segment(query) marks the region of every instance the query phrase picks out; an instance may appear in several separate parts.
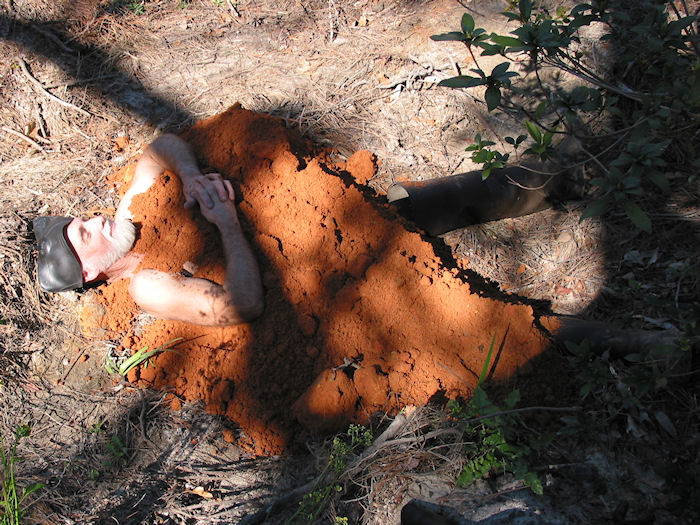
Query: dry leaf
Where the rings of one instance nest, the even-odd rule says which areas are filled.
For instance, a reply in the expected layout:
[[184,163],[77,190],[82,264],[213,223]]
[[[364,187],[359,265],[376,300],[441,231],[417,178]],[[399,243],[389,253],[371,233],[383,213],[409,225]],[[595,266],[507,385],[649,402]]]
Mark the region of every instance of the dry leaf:
[[208,499],[213,499],[213,495],[209,492],[205,490],[202,486],[198,486],[193,489],[186,491],[200,496],[203,498]]
[[124,150],[129,143],[129,137],[127,136],[118,136],[120,137],[116,137],[113,141],[113,150],[116,151],[120,151]]

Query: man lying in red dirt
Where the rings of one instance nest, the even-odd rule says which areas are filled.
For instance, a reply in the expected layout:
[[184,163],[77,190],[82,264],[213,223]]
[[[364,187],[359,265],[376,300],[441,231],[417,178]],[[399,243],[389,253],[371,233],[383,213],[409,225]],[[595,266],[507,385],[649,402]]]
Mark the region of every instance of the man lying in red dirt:
[[[234,191],[229,181],[223,179],[220,174],[201,174],[189,145],[177,136],[166,134],[155,140],[144,152],[137,164],[133,181],[119,205],[114,220],[99,215],[89,219],[54,216],[37,217],[33,222],[39,252],[38,263],[39,283],[44,290],[54,292],[76,289],[90,282],[130,278],[129,291],[135,302],[147,312],[159,318],[182,321],[201,325],[220,326],[247,322],[261,315],[263,308],[263,292],[257,263],[241,228],[234,202]],[[146,192],[165,170],[176,173],[182,182],[186,208],[198,204],[202,215],[219,229],[226,261],[226,279],[222,285],[205,279],[175,275],[151,269],[136,270],[144,255],[131,251],[137,234],[129,207],[134,196]]]

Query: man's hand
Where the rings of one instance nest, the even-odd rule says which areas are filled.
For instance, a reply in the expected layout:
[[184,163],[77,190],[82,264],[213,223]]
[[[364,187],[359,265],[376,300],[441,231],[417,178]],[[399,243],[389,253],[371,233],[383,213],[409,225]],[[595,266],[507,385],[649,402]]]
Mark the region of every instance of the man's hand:
[[[190,208],[197,204],[210,208],[214,205],[213,196],[218,196],[218,200],[233,200],[235,195],[232,187],[230,181],[223,179],[221,175],[217,173],[212,173],[208,174],[201,174],[187,179],[183,181],[183,191],[185,199],[184,208]],[[212,190],[215,190],[212,196]]]
[[221,175],[217,173],[211,173],[194,178],[185,194],[186,196],[185,206],[188,207],[188,202],[191,201],[190,207],[195,202],[199,203],[201,214],[210,222],[218,226],[231,222],[232,220],[237,221],[237,215],[234,204],[235,193],[230,181],[223,179]]

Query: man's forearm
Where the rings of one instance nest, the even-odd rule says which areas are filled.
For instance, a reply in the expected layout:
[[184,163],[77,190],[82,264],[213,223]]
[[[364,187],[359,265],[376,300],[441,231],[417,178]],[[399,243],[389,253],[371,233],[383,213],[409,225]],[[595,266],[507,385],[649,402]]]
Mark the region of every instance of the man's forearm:
[[[117,211],[117,218],[131,219],[129,208],[134,196],[146,192],[158,178],[164,170],[168,170],[178,175],[184,188],[190,186],[195,178],[201,174],[194,155],[189,145],[177,136],[170,134],[166,134],[161,136],[148,146],[137,163],[132,183],[122,199]],[[190,205],[194,202],[185,192],[186,204]]]
[[144,152],[144,156],[151,159],[159,167],[175,173],[180,177],[183,183],[185,183],[197,176],[201,175],[196,159],[189,144],[175,135],[169,134],[164,134],[151,143]]
[[230,221],[217,225],[221,234],[222,243],[226,262],[226,280],[223,288],[227,293],[232,306],[237,310],[241,317],[250,320],[262,314],[264,303],[263,291],[257,262],[249,244],[244,235],[236,216]]

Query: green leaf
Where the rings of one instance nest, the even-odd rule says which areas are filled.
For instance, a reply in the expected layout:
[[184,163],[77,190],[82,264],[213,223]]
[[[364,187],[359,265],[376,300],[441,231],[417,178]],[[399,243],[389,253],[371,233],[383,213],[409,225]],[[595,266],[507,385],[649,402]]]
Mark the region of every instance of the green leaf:
[[528,486],[534,494],[541,495],[543,494],[543,486],[541,481],[533,472],[528,472],[523,478],[523,480]]
[[648,174],[649,179],[664,192],[669,192],[670,188],[668,181],[663,173],[655,170],[651,170]]
[[687,16],[674,21],[668,24],[668,34],[680,34],[681,31],[693,23],[697,17],[695,16]]
[[496,338],[496,334],[494,334],[487,354],[486,359],[477,383],[477,388],[481,386],[486,377],[491,359],[495,343]]
[[530,18],[532,9],[532,4],[531,0],[519,0],[519,8],[521,16],[521,20],[526,21]]
[[501,93],[499,88],[495,86],[489,86],[486,91],[485,96],[488,111],[492,111],[499,106],[501,99]]
[[502,62],[496,66],[492,69],[491,76],[496,78],[499,77],[508,70],[510,63],[508,62]]
[[438,41],[464,41],[466,37],[463,33],[454,31],[450,32],[436,35],[430,35],[431,40]]
[[507,12],[502,12],[501,14],[510,20],[519,20],[520,16],[514,13],[506,11]]
[[520,400],[520,393],[518,389],[515,389],[506,397],[505,402],[504,400],[505,404],[508,408],[513,408]]
[[27,424],[22,424],[17,427],[16,431],[16,435],[17,439],[23,438],[29,436],[31,432],[31,426]]
[[481,56],[493,56],[499,54],[503,51],[502,47],[497,45],[489,44],[485,42],[475,42],[475,45],[482,48],[484,50],[481,54]]
[[485,82],[487,78],[485,73],[484,72],[484,71],[479,68],[473,68],[469,70],[477,74],[478,74]]
[[485,79],[463,75],[453,77],[446,79],[444,79],[438,83],[438,86],[444,87],[457,88],[468,88],[477,86],[485,84]]
[[598,216],[604,213],[609,207],[610,203],[608,199],[601,199],[592,202],[588,205],[582,214],[581,221],[594,216]]
[[519,47],[523,47],[523,42],[518,38],[500,35],[492,35],[490,40],[502,47],[504,46]]
[[581,398],[585,398],[590,392],[592,388],[593,385],[590,383],[584,383],[581,387],[579,391],[579,395]]
[[471,484],[475,479],[475,477],[472,471],[468,470],[468,467],[464,467],[462,472],[457,479],[458,486],[465,487]]
[[631,201],[627,201],[624,202],[623,206],[627,215],[634,224],[640,229],[648,233],[651,233],[652,229],[651,221],[647,215],[641,209],[638,205]]
[[542,142],[542,135],[540,130],[536,124],[531,121],[526,121],[526,126],[529,133],[534,140],[539,144]]
[[673,423],[669,417],[666,413],[661,411],[658,411],[654,414],[657,421],[663,429],[667,431],[672,437],[677,437],[677,431]]
[[117,372],[116,368],[118,367],[116,365],[108,353],[105,357],[105,369],[106,369],[108,373],[113,374]]
[[535,111],[535,116],[538,118],[542,116],[546,107],[546,104],[543,100],[537,107]]
[[38,490],[39,490],[45,486],[45,484],[43,483],[38,482],[30,485],[25,488],[21,499],[23,500],[30,495]]
[[464,13],[461,22],[461,28],[463,33],[467,34],[473,31],[475,27],[475,23],[473,18],[469,13]]

